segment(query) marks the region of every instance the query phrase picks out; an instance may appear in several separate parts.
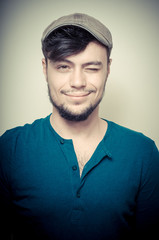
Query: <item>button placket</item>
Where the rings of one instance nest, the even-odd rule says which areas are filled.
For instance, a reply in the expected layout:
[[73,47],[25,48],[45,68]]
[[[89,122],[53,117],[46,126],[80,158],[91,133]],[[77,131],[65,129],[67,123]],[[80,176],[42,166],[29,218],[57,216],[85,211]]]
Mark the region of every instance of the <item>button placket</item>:
[[70,170],[70,183],[71,183],[74,196],[76,196],[77,190],[79,189],[80,181],[80,177],[78,169],[78,164],[74,150],[73,143],[71,140],[63,139],[62,138],[58,140],[61,146],[61,150],[63,151],[65,157],[68,164],[68,166]]
[[79,198],[80,198],[81,194],[80,196],[80,192],[79,189],[76,193],[76,197]]

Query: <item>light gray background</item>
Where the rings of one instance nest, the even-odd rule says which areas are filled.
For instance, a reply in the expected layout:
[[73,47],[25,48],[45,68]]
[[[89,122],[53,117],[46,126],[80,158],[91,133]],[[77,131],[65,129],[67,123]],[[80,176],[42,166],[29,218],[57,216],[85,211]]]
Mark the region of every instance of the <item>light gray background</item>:
[[113,36],[114,48],[112,54],[113,61],[110,74],[106,88],[105,96],[101,105],[100,116],[135,130],[142,132],[154,140],[159,148],[159,109],[158,105],[159,99],[159,30],[158,26],[159,20],[159,1],[151,0],[83,0],[38,0],[5,0],[0,2],[0,71],[1,75],[0,84],[0,134],[10,128],[32,122],[36,119],[48,115],[53,110],[48,99],[46,83],[43,75],[41,62],[42,56],[40,39],[44,28],[54,20],[61,16],[76,12],[82,12],[94,16],[104,23],[111,31]]

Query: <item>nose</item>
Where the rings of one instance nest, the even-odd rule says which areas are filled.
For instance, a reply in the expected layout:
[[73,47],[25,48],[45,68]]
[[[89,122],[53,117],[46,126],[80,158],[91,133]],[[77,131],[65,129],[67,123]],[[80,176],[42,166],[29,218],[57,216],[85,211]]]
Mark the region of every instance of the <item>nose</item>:
[[78,89],[82,88],[86,86],[86,79],[84,74],[82,70],[83,69],[74,69],[74,70],[71,75],[70,80],[70,85],[72,88],[76,88]]

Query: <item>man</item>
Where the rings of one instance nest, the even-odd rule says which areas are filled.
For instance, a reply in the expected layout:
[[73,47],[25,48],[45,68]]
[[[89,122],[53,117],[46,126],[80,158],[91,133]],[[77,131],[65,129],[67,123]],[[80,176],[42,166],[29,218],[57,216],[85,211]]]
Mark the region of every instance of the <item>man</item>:
[[154,142],[142,134],[133,131],[120,126],[110,121],[102,119],[98,116],[100,102],[104,94],[106,82],[110,71],[112,43],[111,33],[104,25],[97,20],[85,14],[73,14],[56,20],[47,27],[42,36],[42,48],[44,55],[42,62],[44,74],[47,82],[49,95],[53,108],[53,113],[44,119],[37,120],[33,123],[7,131],[1,138],[0,143],[1,148],[0,183],[1,215],[3,222],[3,232],[6,240],[10,230],[13,234],[13,239],[46,239],[70,240],[75,239],[84,240],[89,239],[93,240],[110,239],[135,239],[150,235],[150,239],[155,239],[159,218],[159,154]]

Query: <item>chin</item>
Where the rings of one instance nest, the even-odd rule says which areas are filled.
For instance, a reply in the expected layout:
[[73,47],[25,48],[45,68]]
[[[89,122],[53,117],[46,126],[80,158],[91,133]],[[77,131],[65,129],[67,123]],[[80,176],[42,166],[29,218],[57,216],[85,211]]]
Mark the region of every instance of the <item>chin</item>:
[[93,111],[94,109],[91,108],[93,107],[90,107],[82,111],[76,112],[78,111],[70,111],[70,110],[66,108],[62,108],[58,109],[58,111],[61,117],[62,117],[67,120],[77,122],[83,121],[87,120],[87,119]]

